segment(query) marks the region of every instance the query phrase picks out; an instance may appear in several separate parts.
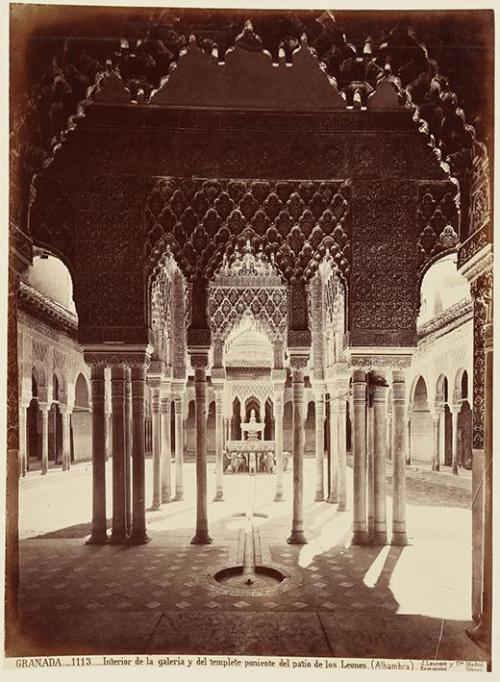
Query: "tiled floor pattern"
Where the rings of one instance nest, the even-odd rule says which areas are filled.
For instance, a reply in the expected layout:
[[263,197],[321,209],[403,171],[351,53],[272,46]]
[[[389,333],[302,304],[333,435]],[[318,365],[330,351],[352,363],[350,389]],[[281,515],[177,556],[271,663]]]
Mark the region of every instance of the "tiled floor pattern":
[[[282,566],[294,576],[294,589],[273,591],[261,596],[232,596],[223,592],[212,579],[215,569],[242,560],[242,521],[233,514],[243,504],[246,481],[242,478],[231,485],[240,487],[226,503],[208,504],[213,545],[191,546],[194,490],[187,491],[186,501],[165,506],[161,512],[147,514],[153,542],[144,546],[86,546],[83,539],[89,530],[84,507],[70,517],[70,525],[56,524],[55,503],[69,504],[68,485],[80,488],[89,471],[52,474],[47,479],[51,495],[38,480],[29,481],[21,495],[23,516],[20,552],[20,608],[23,630],[16,653],[106,651],[256,654],[360,656],[485,659],[484,654],[463,634],[467,616],[461,610],[445,612],[447,601],[467,602],[466,579],[449,579],[449,569],[443,577],[434,566],[429,573],[437,576],[436,585],[431,584],[421,603],[437,603],[436,614],[405,607],[395,575],[403,570],[405,586],[410,576],[417,586],[426,561],[446,565],[446,555],[457,548],[455,535],[448,537],[456,524],[457,536],[464,530],[458,525],[463,516],[449,517],[465,509],[434,509],[429,519],[419,508],[409,509],[409,522],[416,529],[411,548],[349,546],[351,513],[338,513],[334,505],[310,502],[314,485],[314,462],[305,462],[305,523],[309,544],[299,548],[285,543],[290,530],[289,504],[272,503],[273,477],[261,478],[258,506],[268,517],[256,519],[257,548],[263,560]],[[288,501],[291,497],[291,478],[286,481]],[[30,503],[38,514],[31,517]],[[446,491],[446,501],[455,493]]]

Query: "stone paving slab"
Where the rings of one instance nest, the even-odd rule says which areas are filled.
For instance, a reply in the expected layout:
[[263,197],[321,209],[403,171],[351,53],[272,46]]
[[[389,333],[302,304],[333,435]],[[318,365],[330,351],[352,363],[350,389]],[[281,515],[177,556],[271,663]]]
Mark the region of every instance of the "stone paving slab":
[[110,611],[109,612],[56,615],[47,613],[23,619],[21,631],[16,639],[17,643],[12,651],[5,652],[8,656],[39,655],[104,654],[133,653],[146,651],[147,646],[161,618],[162,613],[129,612],[125,619],[121,613]]
[[168,613],[161,620],[148,647],[148,652],[157,653],[252,655],[317,656],[330,656],[331,654],[321,623],[315,613],[282,613],[278,614],[217,612],[208,614],[200,613]]

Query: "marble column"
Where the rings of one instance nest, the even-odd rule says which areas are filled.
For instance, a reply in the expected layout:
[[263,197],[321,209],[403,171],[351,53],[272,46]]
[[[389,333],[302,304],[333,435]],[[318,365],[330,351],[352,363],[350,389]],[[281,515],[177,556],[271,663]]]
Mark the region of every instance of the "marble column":
[[380,385],[374,385],[373,390],[372,401],[373,405],[372,409],[373,413],[373,438],[374,472],[373,490],[374,494],[374,515],[373,542],[376,544],[386,544],[387,540],[386,505],[386,386]]
[[411,420],[412,408],[410,404],[407,409],[406,424],[406,463],[411,465]]
[[132,511],[131,488],[131,463],[132,441],[132,427],[131,404],[131,392],[130,369],[127,367],[125,371],[125,494],[126,516],[126,522],[127,532],[130,533],[132,526]]
[[442,406],[436,406],[432,416],[433,430],[433,448],[432,471],[440,471],[440,456],[441,430],[442,416],[444,413]]
[[130,542],[134,544],[143,544],[148,542],[149,538],[146,531],[145,503],[145,389],[147,356],[142,361],[138,360],[131,368],[132,404],[132,431],[133,435],[132,446],[132,531]]
[[274,500],[276,502],[283,501],[283,387],[281,387],[274,389],[274,405],[275,427],[276,467],[276,486]]
[[29,406],[29,403],[20,401],[19,406],[19,475],[25,478],[28,468],[27,436],[27,410]]
[[367,540],[367,522],[366,517],[367,513],[366,496],[366,381],[366,373],[362,370],[354,370],[352,378],[353,404],[353,476],[354,480],[353,491],[354,496],[353,509],[353,531],[352,544],[365,544]]
[[405,441],[405,397],[406,393],[405,380],[405,374],[403,370],[393,370],[392,375],[392,428],[393,432],[392,441],[393,481],[393,495],[392,506],[393,510],[392,531],[392,544],[401,546],[407,544],[406,525],[406,464]]
[[330,439],[330,475],[328,503],[333,504],[338,503],[339,473],[339,400],[335,396],[333,387],[329,392],[330,394],[330,418],[329,423]]
[[315,401],[315,453],[316,475],[316,484],[315,501],[324,501],[325,494],[324,487],[324,394],[323,389],[318,387],[316,390]]
[[153,495],[151,511],[159,511],[161,508],[161,442],[160,419],[160,379],[148,380],[151,391],[152,438],[153,481]]
[[207,385],[206,372],[208,364],[208,352],[202,352],[191,353],[191,363],[194,370],[196,438],[196,485],[197,489],[196,500],[196,532],[190,544],[208,544],[212,542],[208,532],[207,485],[206,446],[207,424]]
[[71,410],[66,406],[60,406],[60,410],[62,418],[62,470],[65,471],[70,469],[70,424]]
[[452,418],[452,473],[458,476],[458,435],[459,433],[458,428],[458,424],[459,406],[453,405],[451,410]]
[[111,542],[117,544],[125,543],[127,537],[125,492],[126,488],[125,475],[125,367],[121,364],[113,364],[111,368],[111,392],[112,414],[113,442],[112,472],[113,488],[113,513]]
[[214,384],[215,396],[215,446],[216,468],[216,488],[214,501],[223,501],[223,426],[223,385]]
[[175,494],[174,501],[183,501],[183,475],[184,461],[183,406],[183,402],[182,393],[174,392],[174,399],[175,431]]
[[106,511],[106,474],[105,465],[106,457],[105,390],[104,363],[90,362],[86,359],[91,369],[90,383],[91,387],[92,424],[92,532],[87,544],[103,544],[108,541]]
[[161,503],[170,503],[172,490],[171,481],[171,401],[170,390],[165,388],[160,402],[161,422]]
[[[366,469],[367,495],[367,536],[371,539],[373,535],[374,527],[374,451],[373,434],[374,426],[373,409],[370,399],[367,404],[366,417],[366,457],[367,465]],[[370,386],[370,391],[373,389]]]
[[387,412],[386,422],[387,424],[387,432],[386,436],[387,448],[387,458],[392,461],[392,412]]
[[346,416],[347,412],[346,401],[342,395],[338,402],[338,477],[337,481],[338,503],[337,512],[346,511],[347,507],[347,496],[346,473],[347,466],[346,455]]
[[290,363],[292,370],[293,408],[293,511],[292,528],[288,544],[306,544],[307,542],[304,532],[303,505],[303,455],[304,433],[304,370],[307,364],[307,356],[297,355],[290,355]]
[[47,474],[49,469],[48,452],[48,418],[50,407],[47,403],[39,402],[37,407],[41,410],[42,418],[42,449],[41,470],[41,474],[43,475]]

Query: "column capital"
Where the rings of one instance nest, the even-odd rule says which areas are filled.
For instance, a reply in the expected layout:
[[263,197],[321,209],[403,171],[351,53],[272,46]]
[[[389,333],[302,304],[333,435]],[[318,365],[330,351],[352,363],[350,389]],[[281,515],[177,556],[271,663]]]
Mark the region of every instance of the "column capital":
[[348,347],[345,352],[351,366],[353,370],[358,369],[366,371],[381,371],[385,369],[406,369],[411,365],[411,361],[414,350],[414,347],[389,347],[385,348],[377,347]]
[[132,367],[142,366],[147,367],[150,361],[150,357],[153,349],[151,345],[121,345],[112,348],[106,344],[87,345],[83,350],[85,362],[90,366],[107,366],[111,367],[115,366]]
[[38,407],[42,413],[47,413],[49,412],[51,408],[51,404],[45,401],[37,401],[38,403]]
[[160,391],[162,385],[162,381],[160,377],[156,375],[152,376],[148,373],[146,377],[146,381],[149,388],[155,393]]
[[289,348],[289,357],[290,367],[294,370],[304,370],[307,366],[309,358],[309,348],[301,347],[302,348],[297,347],[293,348]]
[[197,369],[206,369],[208,366],[208,361],[210,346],[201,345],[199,346],[194,346],[188,347],[188,353],[190,360],[192,368]]

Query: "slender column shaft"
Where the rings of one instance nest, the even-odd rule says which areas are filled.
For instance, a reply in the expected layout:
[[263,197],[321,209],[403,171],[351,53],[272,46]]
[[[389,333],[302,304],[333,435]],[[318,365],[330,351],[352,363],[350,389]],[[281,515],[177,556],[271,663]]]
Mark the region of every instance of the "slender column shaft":
[[372,537],[374,529],[374,453],[373,432],[374,428],[373,421],[373,408],[368,405],[366,413],[366,439],[367,475],[367,533],[369,537]]
[[105,447],[106,440],[105,411],[105,394],[104,365],[91,364],[91,394],[92,416],[92,529],[88,544],[102,544],[107,542],[106,498],[105,463],[106,456]]
[[194,367],[195,399],[196,443],[196,483],[197,487],[196,504],[196,533],[190,543],[194,544],[208,544],[213,542],[208,533],[207,491],[206,448],[206,432],[207,404],[206,395],[207,391],[206,368],[209,358],[204,356],[191,356]]
[[303,452],[304,434],[303,413],[304,391],[304,372],[302,368],[294,368],[292,381],[293,391],[293,442],[294,446],[293,457],[293,514],[291,535],[288,539],[288,543],[293,544],[303,544],[307,543],[304,533],[303,510]]
[[278,502],[283,500],[283,399],[282,395],[276,396],[275,394],[275,435],[276,459],[277,463],[276,472],[276,485],[274,501]]
[[324,491],[324,402],[323,393],[316,395],[315,406],[315,452],[316,474],[316,486],[315,501],[324,501],[325,492]]
[[152,510],[157,511],[161,509],[161,443],[160,420],[160,391],[159,386],[152,386],[151,393],[152,434],[152,448],[153,470],[153,491]]
[[62,422],[62,470],[70,470],[70,417],[71,413],[68,408],[61,408]]
[[42,414],[42,450],[41,471],[42,475],[47,474],[49,468],[48,459],[48,424],[49,406],[46,404],[42,404],[38,403]]
[[442,417],[441,411],[436,411],[432,417],[433,425],[433,451],[432,470],[439,471],[440,467],[440,437],[441,415]]
[[332,396],[330,392],[330,418],[329,422],[330,438],[330,481],[328,503],[334,504],[338,503],[338,494],[339,456],[339,421],[338,406],[339,408],[338,398]]
[[149,538],[146,532],[145,505],[145,365],[139,364],[131,368],[133,434],[132,449],[132,507],[133,513],[131,543],[140,544],[148,542]]
[[458,474],[458,410],[455,406],[452,411],[452,473],[456,475]]
[[394,545],[407,545],[406,524],[406,470],[404,421],[405,415],[405,375],[403,371],[393,370],[392,392],[393,442],[393,502],[392,541]]
[[113,488],[113,516],[111,540],[115,543],[123,543],[127,536],[126,527],[125,482],[125,368],[121,365],[116,365],[111,367],[111,393],[113,428],[113,457],[112,466]]
[[[392,412],[387,414],[387,441],[386,439],[387,445],[387,458],[392,461]],[[391,408],[392,410],[392,405]]]
[[182,398],[181,396],[176,396],[174,400],[175,426],[175,500],[180,502],[183,498],[183,470],[184,464],[183,460],[184,456],[183,431]]
[[216,407],[215,418],[215,439],[216,461],[216,489],[214,501],[223,501],[223,430],[222,395],[220,389],[216,394],[215,409]]
[[161,412],[161,499],[162,503],[169,503],[171,500],[171,436],[171,407],[170,396],[168,395],[162,398],[160,406]]
[[347,412],[345,400],[341,398],[338,403],[338,504],[337,511],[345,511],[347,508],[347,497],[346,474],[347,465],[346,458],[346,412]]
[[20,476],[25,477],[27,470],[27,414],[27,405],[23,403],[20,403],[19,410],[19,472]]
[[409,464],[411,463],[411,416],[412,415],[408,414],[406,420],[406,463]]
[[127,532],[131,533],[132,523],[131,467],[132,437],[131,398],[130,369],[127,367],[125,374],[125,495],[126,517],[126,522]]
[[366,543],[367,528],[366,515],[367,510],[366,505],[366,376],[363,371],[354,370],[352,384],[353,392],[353,467],[354,487],[353,524],[352,544],[362,544]]
[[386,422],[385,416],[386,408],[386,388],[383,386],[375,386],[373,390],[373,440],[374,462],[374,529],[373,542],[377,544],[386,544],[387,540],[386,513],[386,432],[385,434]]

